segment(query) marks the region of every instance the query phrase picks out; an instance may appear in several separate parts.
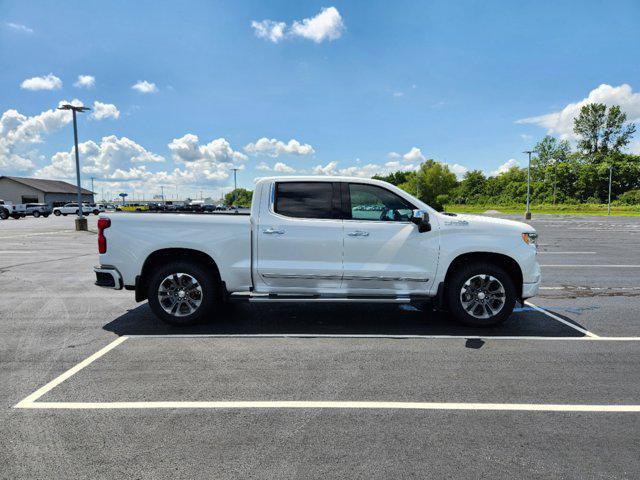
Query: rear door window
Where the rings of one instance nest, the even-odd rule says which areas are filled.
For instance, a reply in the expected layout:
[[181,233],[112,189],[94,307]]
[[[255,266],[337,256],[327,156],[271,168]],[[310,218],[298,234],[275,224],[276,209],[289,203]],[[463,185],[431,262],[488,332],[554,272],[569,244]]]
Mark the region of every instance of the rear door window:
[[334,184],[330,182],[282,182],[276,184],[274,208],[274,212],[287,217],[317,219],[329,219],[336,218],[337,210],[334,204]]

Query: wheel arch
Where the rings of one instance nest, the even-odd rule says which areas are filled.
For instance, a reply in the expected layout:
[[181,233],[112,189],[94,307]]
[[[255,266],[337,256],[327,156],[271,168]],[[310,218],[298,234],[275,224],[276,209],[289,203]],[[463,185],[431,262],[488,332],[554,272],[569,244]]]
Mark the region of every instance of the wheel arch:
[[513,281],[516,288],[517,298],[521,299],[522,295],[523,281],[523,273],[521,268],[517,261],[508,255],[492,252],[467,252],[459,255],[453,259],[448,268],[445,278],[445,288],[449,284],[449,280],[453,272],[458,268],[472,262],[485,262],[497,265],[504,269]]
[[174,260],[185,260],[203,265],[211,272],[217,282],[221,287],[222,292],[226,291],[224,287],[218,266],[212,257],[206,253],[199,250],[187,248],[164,248],[155,251],[148,255],[142,267],[140,274],[136,277],[135,288],[135,300],[139,302],[147,299],[147,291],[151,275],[155,268]]

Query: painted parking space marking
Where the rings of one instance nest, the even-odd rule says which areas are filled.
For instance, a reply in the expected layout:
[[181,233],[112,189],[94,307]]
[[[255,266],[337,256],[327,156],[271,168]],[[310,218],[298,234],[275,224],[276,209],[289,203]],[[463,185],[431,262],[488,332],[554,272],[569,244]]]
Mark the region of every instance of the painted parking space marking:
[[593,251],[570,251],[566,252],[556,251],[538,251],[538,254],[554,254],[569,255],[590,254],[597,254],[597,252]]
[[640,265],[619,265],[597,264],[590,265],[574,264],[541,264],[540,267],[553,268],[640,268]]
[[148,401],[138,401],[134,402],[38,402],[15,408],[40,409],[68,409],[72,410],[89,409],[335,409],[436,410],[504,411],[537,412],[630,413],[640,413],[640,405],[572,404],[536,404],[514,403],[475,403],[453,402],[404,402],[382,401]]
[[588,337],[597,338],[599,336],[573,323],[563,319],[547,310],[546,310],[535,305],[530,302],[526,301],[525,304],[553,319],[578,331],[582,333]]
[[[170,338],[244,338],[375,338],[398,339],[464,339],[578,341],[640,341],[640,337],[599,337],[583,329],[586,337],[497,336],[441,335],[369,335],[329,334],[244,334],[164,335],[133,335],[119,337],[95,353],[83,360],[13,406],[16,409],[53,409],[72,410],[95,409],[349,409],[444,410],[499,411],[520,411],[531,412],[640,413],[640,405],[590,404],[547,404],[523,403],[446,402],[343,401],[290,401],[286,400],[264,401],[155,401],[113,402],[57,402],[37,401],[44,395],[124,342],[129,339]],[[563,321],[551,313],[538,307],[530,305],[534,308],[557,320]],[[569,325],[577,329],[576,325]]]
[[15,408],[28,408],[28,406],[57,386],[107,353],[128,339],[126,335],[118,338],[100,350],[80,362],[22,400],[13,407]]

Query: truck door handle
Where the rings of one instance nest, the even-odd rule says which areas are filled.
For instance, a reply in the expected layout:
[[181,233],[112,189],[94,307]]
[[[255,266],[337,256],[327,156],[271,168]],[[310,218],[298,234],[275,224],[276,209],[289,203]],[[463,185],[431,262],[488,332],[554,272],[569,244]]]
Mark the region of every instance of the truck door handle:
[[349,232],[348,235],[352,237],[365,237],[369,236],[369,232],[363,231],[356,231],[352,232]]
[[285,231],[281,229],[278,229],[268,228],[262,231],[265,234],[276,234],[281,235],[285,233]]

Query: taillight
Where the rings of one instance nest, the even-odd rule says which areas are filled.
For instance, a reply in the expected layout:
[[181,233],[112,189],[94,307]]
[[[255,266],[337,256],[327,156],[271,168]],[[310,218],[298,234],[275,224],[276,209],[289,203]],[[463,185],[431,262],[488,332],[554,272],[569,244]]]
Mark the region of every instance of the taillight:
[[104,230],[110,227],[111,223],[110,219],[105,217],[99,218],[97,223],[98,231],[98,250],[100,254],[106,253],[107,249],[107,241],[104,235]]

